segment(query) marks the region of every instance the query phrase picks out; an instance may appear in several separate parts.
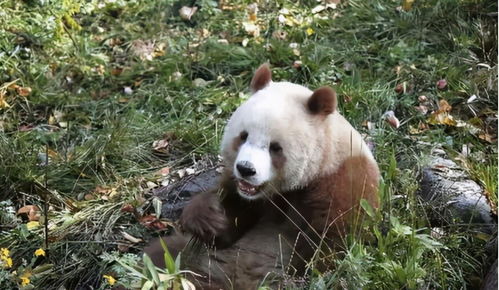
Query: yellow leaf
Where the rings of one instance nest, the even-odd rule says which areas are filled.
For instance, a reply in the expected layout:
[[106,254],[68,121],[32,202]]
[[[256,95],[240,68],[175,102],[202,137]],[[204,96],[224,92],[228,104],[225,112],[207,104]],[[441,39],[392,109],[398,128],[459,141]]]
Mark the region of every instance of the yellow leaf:
[[457,124],[452,115],[451,116],[448,112],[440,111],[440,110],[431,114],[427,121],[429,124],[436,125],[443,125],[456,126]]
[[21,286],[28,286],[26,285],[30,284],[30,280],[29,278],[31,277],[31,273],[29,272],[25,272],[21,277],[20,275],[21,282]]
[[46,255],[45,251],[41,248],[40,248],[36,250],[34,254],[36,255],[34,256],[44,256]]
[[37,221],[31,221],[26,224],[26,225],[29,231],[30,230],[35,229],[40,226],[40,223]]
[[403,0],[402,7],[405,11],[410,11],[412,8],[412,6],[414,2],[414,0]]
[[12,259],[9,257],[8,257],[4,259],[7,268],[11,268],[13,264]]
[[103,279],[104,278],[106,279],[108,284],[112,286],[116,283],[116,279],[113,277],[109,275],[103,275]]
[[8,257],[10,255],[10,251],[6,248],[1,248],[0,251],[0,255],[3,256]]
[[6,102],[4,93],[0,91],[0,109],[10,108],[9,107],[11,106]]

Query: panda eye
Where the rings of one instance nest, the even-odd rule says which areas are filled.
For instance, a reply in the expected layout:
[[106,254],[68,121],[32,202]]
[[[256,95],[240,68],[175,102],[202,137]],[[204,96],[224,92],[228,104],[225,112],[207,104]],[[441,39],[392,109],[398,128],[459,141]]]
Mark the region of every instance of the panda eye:
[[278,142],[271,142],[269,148],[269,150],[273,153],[278,153],[282,151],[282,148]]
[[247,137],[248,137],[248,133],[246,131],[242,131],[240,134],[240,138],[242,141],[246,141]]

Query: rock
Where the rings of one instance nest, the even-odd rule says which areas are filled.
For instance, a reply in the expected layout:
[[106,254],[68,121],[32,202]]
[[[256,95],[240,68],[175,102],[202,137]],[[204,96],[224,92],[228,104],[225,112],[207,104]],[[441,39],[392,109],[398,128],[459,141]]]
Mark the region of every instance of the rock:
[[498,261],[497,258],[491,267],[483,282],[481,289],[484,290],[497,290],[498,288]]
[[206,191],[211,190],[216,188],[218,184],[220,175],[215,169],[210,169],[197,175],[191,175],[186,177],[175,183],[153,190],[153,195],[157,196],[162,202],[161,216],[171,220],[176,220],[179,218],[183,208],[185,207],[187,203],[195,194]]
[[453,223],[457,220],[466,224],[474,224],[475,228],[484,232],[491,233],[496,226],[492,214],[491,209],[487,201],[482,189],[475,181],[471,180],[468,174],[453,161],[439,156],[432,156],[432,158],[427,166],[423,168],[418,195],[430,205],[433,210],[432,221],[441,224],[448,224]]

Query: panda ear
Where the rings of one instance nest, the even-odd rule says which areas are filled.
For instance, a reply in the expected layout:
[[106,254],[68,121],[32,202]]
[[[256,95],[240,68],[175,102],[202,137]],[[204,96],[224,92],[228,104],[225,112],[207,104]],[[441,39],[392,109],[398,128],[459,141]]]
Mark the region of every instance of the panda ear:
[[313,92],[312,96],[309,99],[307,103],[307,107],[312,114],[317,114],[321,115],[326,116],[332,113],[336,110],[337,105],[337,101],[336,94],[334,90],[328,87],[321,87]]
[[256,71],[251,81],[250,88],[252,93],[254,93],[262,89],[268,85],[271,81],[271,71],[268,63],[265,63],[260,66]]

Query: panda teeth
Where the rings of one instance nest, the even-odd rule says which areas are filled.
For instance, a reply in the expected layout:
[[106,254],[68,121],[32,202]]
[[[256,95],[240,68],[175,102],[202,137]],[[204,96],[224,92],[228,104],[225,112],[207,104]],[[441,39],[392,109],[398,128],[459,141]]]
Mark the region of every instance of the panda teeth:
[[238,188],[245,193],[249,195],[253,195],[256,194],[257,190],[257,187],[250,184],[249,183],[242,180],[239,180],[238,183]]

